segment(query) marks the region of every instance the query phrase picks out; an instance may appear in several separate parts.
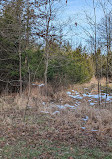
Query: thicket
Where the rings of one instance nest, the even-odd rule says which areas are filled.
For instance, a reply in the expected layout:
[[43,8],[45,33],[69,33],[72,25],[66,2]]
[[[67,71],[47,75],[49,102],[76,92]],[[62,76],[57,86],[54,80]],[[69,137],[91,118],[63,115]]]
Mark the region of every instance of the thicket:
[[[81,47],[79,47],[74,50],[64,44],[62,40],[60,42],[59,35],[54,35],[53,28],[55,29],[56,27],[51,25],[56,15],[52,10],[51,6],[55,5],[55,2],[46,1],[47,3],[40,1],[37,7],[35,3],[31,3],[30,1],[23,0],[16,1],[7,1],[7,3],[1,3],[0,8],[1,6],[0,19],[0,81],[1,91],[4,87],[15,88],[20,89],[20,85],[27,86],[29,79],[30,75],[30,83],[40,80],[45,81],[45,72],[47,73],[46,77],[48,82],[52,83],[58,86],[60,85],[65,85],[71,83],[83,82],[87,81],[91,78],[93,74],[93,70],[90,57],[83,51]],[[41,47],[37,42],[39,38],[45,40]],[[47,28],[40,26],[46,19],[48,23],[46,22]],[[35,14],[34,5],[38,9],[40,6],[40,11]],[[44,6],[48,9],[43,11]],[[35,28],[37,32],[35,32]],[[44,35],[47,34],[47,36]]]
[[[56,84],[66,84],[71,83],[84,82],[90,80],[93,75],[93,70],[90,57],[85,53],[81,52],[81,50],[82,49],[78,48],[77,49],[73,51],[71,50],[67,51],[63,49],[63,51],[59,49],[57,54],[56,52],[54,57],[52,54],[51,56],[52,58],[50,59],[48,67],[48,82],[50,82]],[[40,49],[34,50],[32,49],[27,51],[28,63],[30,69],[31,77],[31,81],[41,80],[44,81],[45,63],[44,53],[44,49]],[[22,68],[22,74],[24,78],[24,79],[28,80],[27,64],[25,62],[25,54],[23,54]]]
[[[94,74],[96,77],[97,79],[98,77],[102,78],[107,76],[107,69],[108,71],[108,76],[111,80],[112,76],[112,52],[110,51],[108,55],[105,55],[103,51],[102,52],[100,48],[98,48],[96,54],[93,54],[92,57],[94,65]],[[97,58],[97,62],[96,64],[96,60]],[[107,64],[107,60],[108,58],[108,62]]]
[[91,63],[92,62],[88,55],[81,51],[80,46],[79,48],[75,48],[77,49],[73,51],[71,50],[63,52],[59,55],[57,56],[52,60],[50,62],[48,69],[48,79],[51,81],[55,81],[59,83],[66,83],[64,84],[73,83],[78,83],[84,82],[90,80],[93,75],[93,69]]
[[[72,83],[83,82],[90,80],[93,75],[93,69],[91,64],[91,60],[88,55],[84,54],[77,48],[76,50],[68,52],[59,50],[58,54],[50,60],[48,68],[48,82],[50,82],[56,85],[64,85]],[[35,82],[36,80],[40,80],[44,81],[45,64],[44,53],[44,49],[38,49],[38,47],[35,51],[35,49],[31,49],[24,52],[22,52],[22,76],[23,84],[25,84],[25,86],[28,82],[28,75],[29,77],[28,70],[28,65],[30,70],[31,81]],[[19,58],[17,54],[14,55],[16,56],[10,54],[11,59],[9,60],[1,60],[1,65],[0,63],[1,69],[1,74],[5,76],[4,77],[3,80],[1,84],[3,84],[4,82],[5,86],[8,81],[10,86],[11,83],[13,87],[14,82],[15,83],[17,84],[19,80]],[[27,54],[27,59],[26,57]],[[8,55],[7,58],[9,57]],[[3,74],[2,72],[3,69]]]
[[[6,86],[10,86],[11,90],[14,86],[14,88],[20,89],[20,85],[27,86],[30,77],[30,83],[40,80],[44,81],[47,86],[47,82],[51,83],[57,86],[80,82],[79,83],[85,82],[90,80],[93,75],[97,77],[107,77],[107,68],[108,70],[108,76],[112,78],[112,54],[110,46],[109,49],[108,54],[103,54],[101,48],[97,48],[97,52],[94,54],[88,54],[85,50],[81,45],[73,50],[68,43],[64,43],[63,38],[63,26],[59,27],[54,21],[57,13],[53,11],[59,8],[54,7],[57,1],[44,1],[40,0],[36,3],[29,0],[10,0],[5,3],[1,0],[0,7],[1,11],[0,12],[0,86],[1,92]],[[109,21],[109,27],[111,24],[109,19]],[[107,58],[108,60],[108,67],[107,64]]]

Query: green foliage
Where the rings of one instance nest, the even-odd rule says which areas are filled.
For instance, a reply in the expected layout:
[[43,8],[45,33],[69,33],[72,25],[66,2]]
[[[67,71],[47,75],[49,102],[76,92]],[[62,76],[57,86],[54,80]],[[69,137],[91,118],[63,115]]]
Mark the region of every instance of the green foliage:
[[[10,159],[14,157],[16,159],[24,159],[31,158],[29,159],[38,158],[44,158],[49,159],[47,158],[61,159],[74,158],[74,157],[78,159],[100,159],[98,158],[107,159],[111,159],[112,156],[110,152],[105,152],[101,150],[98,148],[94,149],[86,148],[86,147],[84,148],[72,145],[70,145],[64,141],[64,142],[61,143],[58,141],[57,140],[55,141],[41,139],[40,141],[40,138],[36,144],[32,142],[31,142],[28,146],[26,140],[24,141],[21,140],[16,142],[16,145],[10,145],[12,146],[6,145],[4,146],[1,152],[2,157],[5,158]],[[27,148],[26,146],[27,145]]]
[[83,55],[80,50],[76,49],[75,51],[65,52],[64,54],[60,53],[60,55],[59,55],[52,60],[51,59],[49,64],[48,71],[48,80],[52,81],[56,80],[57,81],[71,83],[84,82],[90,80],[93,74],[93,70],[91,65],[91,61],[87,55],[86,57],[84,53]]
[[42,80],[43,79],[45,66],[44,61],[44,54],[43,50],[38,50],[40,49],[35,50],[31,49],[29,51],[28,49],[25,53],[24,55],[23,53],[23,68],[22,72],[24,72],[24,77],[26,74],[26,78],[28,78],[27,75],[28,71],[28,67],[29,67],[31,75],[31,80],[35,79],[34,80],[38,79]]
[[[110,77],[111,79],[112,75],[112,52],[110,51],[108,55],[102,54],[101,55],[101,50],[102,49],[98,48],[95,56],[95,53],[93,56],[93,60],[95,68],[95,75],[98,79],[98,77],[102,78],[100,77],[106,77],[107,75],[107,70],[108,72],[108,77]],[[108,61],[108,65],[107,63]]]
[[[4,9],[2,13],[1,15],[0,13],[0,25],[1,29],[0,36],[0,58],[1,56],[0,63],[0,76],[3,82],[5,78],[5,83],[7,83],[7,81],[13,81],[15,80],[19,82],[20,60],[19,55],[20,51],[22,56],[22,62],[21,60],[22,65],[21,67],[22,75],[22,79],[26,84],[28,81],[29,75],[29,71],[31,76],[31,81],[38,80],[44,80],[45,65],[46,53],[41,49],[34,49],[34,46],[31,39],[34,38],[34,34],[32,34],[32,23],[34,19],[31,18],[31,14],[27,14],[31,8],[27,8],[25,5],[25,1],[21,0],[17,1],[18,0],[14,1],[10,1],[4,5]],[[85,52],[81,46],[80,46],[74,51],[72,51],[72,49],[69,43],[68,43],[60,49],[60,45],[54,40],[54,43],[51,39],[51,41],[49,41],[49,46],[48,69],[47,74],[48,82],[54,82],[60,84],[66,84],[71,83],[84,82],[88,80],[92,77],[93,73],[93,70],[91,64],[91,60],[87,54]]]
[[75,51],[74,50],[70,56],[69,54],[69,63],[67,67],[67,69],[68,77],[74,82],[84,82],[90,80],[90,78],[91,78],[93,74],[93,70],[91,64],[91,60],[90,62],[89,56],[84,56],[87,55],[82,52],[80,51],[82,50],[77,48]]
[[54,58],[55,59],[50,60],[48,68],[48,80],[53,81],[51,80],[58,79],[59,77],[59,79],[63,77],[63,75],[65,72],[64,67],[67,59],[65,58],[67,57],[62,56],[58,56]]

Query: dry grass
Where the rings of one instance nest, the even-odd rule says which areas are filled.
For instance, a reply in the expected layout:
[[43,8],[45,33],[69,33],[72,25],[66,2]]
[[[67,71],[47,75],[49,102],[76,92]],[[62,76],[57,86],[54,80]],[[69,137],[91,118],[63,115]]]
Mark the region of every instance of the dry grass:
[[[38,96],[34,96],[30,97],[29,103],[33,107],[28,108],[25,116],[25,120],[23,120],[25,107],[27,103],[27,96],[25,95],[21,97],[16,95],[12,102],[8,99],[2,99],[1,104],[3,101],[3,108],[0,112],[0,139],[1,155],[3,159],[12,158],[19,158],[21,155],[21,158],[44,158],[42,159],[51,158],[68,158],[71,156],[78,158],[82,156],[83,154],[83,158],[89,158],[87,159],[96,158],[100,158],[105,159],[107,155],[110,156],[109,159],[111,158],[112,148],[109,142],[112,138],[112,111],[105,109],[100,109],[89,106],[86,101],[78,107],[72,110],[69,108],[65,109],[61,109],[57,108],[55,103],[51,103],[48,99],[45,105],[42,104],[44,97],[38,94]],[[62,99],[69,103],[71,102],[69,98],[65,96],[67,94],[63,91],[56,95],[55,99],[60,99],[61,95]],[[59,111],[60,113],[53,115],[53,111]],[[88,120],[83,122],[83,119],[88,115]],[[81,151],[77,153],[77,147]],[[8,103],[8,107],[4,106]],[[78,153],[80,152],[81,156],[79,156]],[[43,113],[48,111],[50,113]],[[83,126],[86,129],[82,129]],[[98,130],[96,131],[90,131],[92,130]],[[70,153],[67,155],[68,151]],[[92,150],[95,149],[95,152]],[[100,154],[97,153],[100,151]]]
[[[84,131],[87,133],[96,133],[100,138],[105,136],[106,135],[112,137],[112,111],[111,111],[104,109],[99,109],[91,108],[88,106],[82,105],[82,106],[77,108],[76,110],[68,111],[66,109],[65,113],[62,109],[62,112],[56,118],[57,123],[59,122],[58,126],[59,125],[62,125],[63,121],[64,123],[64,127],[65,125],[68,126],[75,127],[78,132],[83,128],[80,127],[86,127],[84,128],[86,129],[81,131]],[[84,119],[87,115],[89,117],[87,121],[83,121],[83,117]]]
[[[12,108],[15,109],[24,110],[27,106],[31,111],[34,107],[38,113],[42,113],[47,112],[51,115],[55,118],[56,122],[60,124],[57,125],[63,125],[64,122],[66,126],[72,125],[71,126],[76,128],[77,132],[83,131],[88,132],[95,133],[101,137],[102,136],[106,135],[111,136],[112,132],[112,109],[109,110],[105,108],[106,109],[101,109],[97,107],[90,107],[85,99],[82,99],[81,103],[82,104],[75,109],[76,110],[71,110],[70,108],[62,109],[58,108],[55,104],[65,105],[63,104],[68,104],[72,105],[75,101],[66,94],[67,90],[63,90],[54,94],[53,90],[51,86],[48,87],[48,92],[49,96],[45,96],[45,89],[44,87],[32,86],[31,92],[29,98],[28,97],[28,93],[27,89],[21,97],[18,95],[6,97],[7,96],[2,96],[0,99],[1,110]],[[84,92],[84,88],[88,87],[95,91],[96,87],[96,80],[94,77],[91,82],[86,84],[70,86],[68,90],[68,91],[74,89],[74,90],[80,92],[78,93],[82,93]],[[81,119],[86,117],[84,116],[88,116],[90,118],[85,122]],[[54,111],[58,111],[61,113],[57,113],[54,115],[52,115]],[[85,130],[84,130],[80,127],[85,127]],[[96,130],[96,132],[92,132],[91,130]],[[101,80],[104,81],[104,79]]]
[[[31,155],[31,152],[33,157],[30,156],[30,158],[42,158],[44,159],[49,158],[68,158],[71,156],[78,158],[77,155],[79,153],[75,153],[74,147],[78,146],[81,154],[86,158],[95,158],[94,156],[97,154],[96,158],[100,158],[104,159],[107,155],[107,154],[111,156],[112,149],[111,144],[109,147],[109,142],[112,138],[112,109],[108,110],[107,107],[104,109],[100,107],[96,106],[89,106],[87,99],[80,99],[81,103],[76,109],[66,108],[61,109],[56,105],[62,105],[67,104],[74,105],[75,99],[74,100],[68,96],[66,92],[69,91],[74,90],[80,93],[84,93],[84,88],[90,89],[90,92],[95,92],[97,87],[96,79],[93,78],[91,82],[86,84],[76,85],[71,86],[67,89],[63,89],[58,92],[54,92],[51,86],[48,87],[48,96],[46,96],[44,87],[36,87],[32,86],[31,92],[28,98],[28,90],[25,90],[23,95],[21,97],[17,94],[13,94],[9,96],[1,96],[0,101],[0,147],[2,147],[1,151],[4,158],[19,158],[18,156],[23,156],[20,158],[28,158],[27,154]],[[86,156],[87,152],[84,153],[83,147],[88,149],[91,148],[95,148],[97,147],[101,149],[102,155],[99,157],[98,151],[95,151],[92,157],[91,157],[91,153]],[[56,157],[58,146],[61,153],[58,153],[58,157]],[[69,150],[69,155],[66,157],[66,156]],[[87,116],[88,120],[84,120]],[[8,151],[10,155],[6,155]],[[26,110],[25,116],[23,115]],[[59,146],[63,143],[62,147]],[[14,145],[20,145],[19,147]],[[53,150],[55,146],[56,150]],[[67,147],[67,150],[63,149]],[[22,154],[25,152],[25,155]],[[9,145],[9,151],[8,147]]]
[[[27,105],[34,106],[41,106],[43,102],[48,103],[52,102],[51,101],[62,104],[68,103],[71,104],[73,103],[73,100],[65,93],[68,91],[74,90],[80,93],[80,94],[85,93],[84,90],[85,92],[84,88],[88,88],[88,90],[86,90],[93,94],[97,94],[98,93],[97,84],[98,83],[96,78],[94,77],[93,77],[90,82],[82,84],[80,84],[70,85],[68,89],[63,88],[63,89],[60,90],[62,91],[55,92],[50,84],[49,86],[48,84],[48,96],[46,96],[45,89],[45,87],[43,86],[41,87],[37,86],[42,83],[34,83],[38,85],[36,86],[32,86],[31,88],[31,91],[29,101],[28,103],[28,89],[25,90],[23,95],[22,96],[21,98],[19,95],[15,95],[14,100],[16,104],[17,105],[21,108],[25,108],[27,103],[29,104]],[[101,82],[100,80],[102,86],[105,85],[105,79],[103,78],[102,77]]]
[[[73,89],[81,93],[85,90],[83,89],[86,88],[90,89],[90,92],[93,91],[97,92],[98,88],[97,89],[98,85],[97,87],[98,83],[98,80],[94,77],[93,77],[90,82],[85,83],[81,84],[70,85],[69,88],[70,90]],[[101,81],[100,82],[101,86],[104,86],[105,88],[106,84],[106,80],[107,79],[103,78],[99,80]],[[108,87],[112,87],[112,83],[109,82],[110,80],[108,82]]]
[[[105,136],[106,135],[112,137],[112,110],[103,109],[92,107],[90,107],[87,103],[83,101],[83,103],[79,106],[76,109],[72,110],[69,108],[63,109],[59,109],[56,105],[55,103],[51,103],[47,102],[43,105],[41,100],[30,98],[29,103],[30,105],[31,103],[30,113],[32,109],[36,108],[37,113],[48,112],[50,116],[51,114],[54,119],[55,117],[56,125],[62,126],[63,128],[63,130],[65,126],[73,128],[73,126],[78,134],[81,131],[83,131],[91,133],[96,133],[100,138]],[[8,99],[4,101],[5,100],[1,99],[2,107],[2,113],[4,109],[5,111],[6,109],[6,105],[8,106],[7,109],[11,108],[15,110],[17,109],[22,110],[24,110],[26,106],[27,102],[27,97],[25,96],[21,96],[23,97],[16,96],[12,103],[8,103],[9,100]],[[87,115],[88,116],[88,120],[87,121],[83,121],[83,117],[84,119]],[[58,111],[61,112],[54,115],[53,114],[54,111]],[[66,99],[66,102],[70,103],[69,99]],[[9,121],[11,120],[9,116],[7,119]],[[80,127],[85,127],[85,130],[84,130]],[[96,132],[92,132],[92,130],[96,130]]]

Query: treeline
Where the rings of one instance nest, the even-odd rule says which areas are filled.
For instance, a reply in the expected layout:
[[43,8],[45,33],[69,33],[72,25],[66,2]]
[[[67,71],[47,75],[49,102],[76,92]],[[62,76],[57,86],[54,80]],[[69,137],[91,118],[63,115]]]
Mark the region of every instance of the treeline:
[[80,82],[80,83],[84,82],[89,81],[94,74],[98,77],[106,76],[107,69],[109,69],[108,74],[110,77],[112,74],[111,68],[109,65],[111,65],[111,51],[108,55],[108,66],[107,65],[107,55],[101,53],[100,46],[95,53],[88,54],[86,50],[80,45],[74,51],[68,42],[64,42],[63,37],[63,26],[57,25],[56,20],[57,12],[60,8],[58,0],[51,1],[45,0],[46,1],[41,0],[37,1],[29,0],[10,0],[0,2],[0,63],[0,92],[7,87],[12,91],[18,90],[18,91],[22,92],[23,88],[30,82],[31,83],[37,81],[37,80],[44,81],[47,89],[47,83],[49,82],[57,87],[57,86]]
[[100,78],[100,79],[104,77],[106,78],[108,76],[109,79],[112,80],[112,53],[111,49],[108,55],[103,53],[102,52],[100,48],[98,48],[96,54],[93,54],[92,57],[94,65],[94,76],[95,74],[96,78]]
[[[39,80],[45,81],[46,85],[49,82],[56,84],[56,85],[65,84],[76,82],[83,82],[88,80],[92,77],[93,71],[91,64],[91,59],[80,47],[73,51],[68,44],[63,43],[61,34],[59,28],[53,23],[56,16],[56,12],[54,10],[57,1],[38,1],[38,3],[32,1],[22,0],[12,0],[1,3],[0,26],[0,81],[1,89],[7,86],[7,85],[13,88],[13,86],[18,86],[19,89],[23,89],[23,85],[27,85],[30,75],[30,81],[33,82]],[[38,43],[39,39],[41,43]]]

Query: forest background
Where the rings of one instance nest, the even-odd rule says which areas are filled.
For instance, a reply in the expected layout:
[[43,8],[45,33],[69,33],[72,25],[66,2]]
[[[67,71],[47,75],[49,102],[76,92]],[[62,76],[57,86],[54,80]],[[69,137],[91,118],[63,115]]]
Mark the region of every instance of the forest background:
[[[78,158],[99,159],[112,159],[112,1],[110,0],[23,0],[0,0],[0,158],[7,159],[17,158],[39,159],[37,158],[50,159],[59,159],[63,158],[70,159]],[[80,13],[76,14],[78,10]]]
[[[8,88],[8,92],[19,92],[21,93],[28,84],[30,85],[37,81],[44,81],[46,88],[46,93],[48,83],[50,83],[53,87],[55,89],[61,86],[66,86],[69,84],[78,83],[82,83],[90,80],[94,76],[100,81],[101,77],[105,77],[107,84],[109,80],[112,76],[112,53],[111,49],[112,41],[112,28],[111,1],[91,1],[93,8],[93,16],[88,15],[88,12],[84,13],[86,17],[86,22],[85,26],[80,26],[77,18],[76,20],[69,17],[66,21],[62,20],[62,13],[64,9],[65,5],[65,1],[49,0],[41,0],[37,1],[29,0],[2,0],[0,3],[1,12],[0,10],[0,92]],[[76,45],[73,40],[68,39],[70,38],[69,32],[75,33],[76,41],[81,34],[86,35],[86,40],[82,43],[83,37]],[[97,24],[97,14],[96,10],[98,7],[102,8],[103,16],[100,21],[99,20]]]

